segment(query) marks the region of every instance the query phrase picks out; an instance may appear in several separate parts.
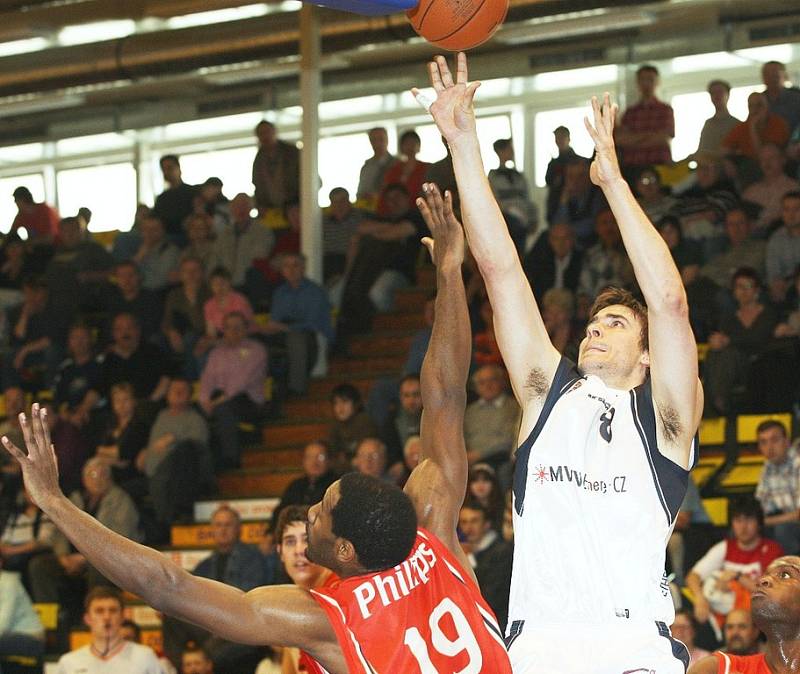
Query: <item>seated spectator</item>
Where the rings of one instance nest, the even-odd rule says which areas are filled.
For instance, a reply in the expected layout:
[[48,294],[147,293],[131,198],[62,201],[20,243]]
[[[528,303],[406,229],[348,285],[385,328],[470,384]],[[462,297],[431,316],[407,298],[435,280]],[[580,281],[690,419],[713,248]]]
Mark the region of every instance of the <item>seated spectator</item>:
[[468,560],[475,573],[481,593],[495,614],[501,629],[504,634],[508,615],[508,606],[512,566],[513,548],[502,538],[489,519],[486,508],[476,501],[468,499],[460,510],[458,527],[465,540],[462,544]]
[[736,207],[725,214],[725,238],[723,250],[708,261],[700,270],[700,275],[714,282],[720,288],[725,289],[730,288],[734,272],[742,268],[750,268],[755,270],[760,279],[764,277],[766,246],[764,241],[751,239],[753,224],[745,209],[741,207]]
[[614,134],[617,147],[621,150],[621,165],[628,169],[637,169],[656,164],[668,164],[672,161],[670,143],[675,134],[674,112],[671,106],[659,100],[656,95],[660,74],[655,65],[641,65],[636,72],[636,82],[640,97],[639,101],[625,110],[618,123]]
[[759,642],[760,630],[754,625],[750,609],[734,609],[726,616],[724,624],[724,646],[721,650],[732,655],[745,656],[759,653]]
[[564,288],[573,292],[577,290],[582,265],[583,253],[575,248],[575,237],[571,227],[565,223],[555,223],[548,229],[546,234],[541,235],[523,260],[523,267],[538,303],[550,288]]
[[421,459],[422,445],[420,436],[410,436],[406,441],[403,450],[403,475],[401,480],[403,486],[419,463]]
[[761,208],[755,223],[755,231],[759,238],[765,238],[774,231],[776,222],[780,220],[782,213],[782,201],[785,194],[800,190],[800,182],[788,177],[784,171],[786,162],[786,158],[782,149],[773,143],[766,143],[759,149],[758,160],[762,175],[761,179],[749,185],[743,192],[741,196],[744,201],[756,204]]
[[388,187],[398,184],[403,186],[408,210],[416,210],[416,199],[421,193],[423,184],[430,164],[416,159],[421,147],[421,139],[414,129],[403,131],[398,140],[399,156],[385,171],[381,190],[378,201],[377,212],[380,216],[391,216],[395,207],[389,203],[389,194]]
[[[214,549],[210,556],[199,563],[191,573],[197,576],[214,580],[246,592],[270,583],[272,579],[266,577],[266,565],[258,547],[241,542],[241,520],[239,514],[229,506],[223,505],[216,509],[211,518],[211,526]],[[244,671],[253,659],[252,672],[259,659],[260,649],[253,646],[234,644],[193,625],[166,616],[163,621],[163,640],[165,654],[176,666],[180,666],[180,657],[186,643],[191,640],[202,646],[214,662],[215,671],[224,674],[232,674]]]
[[324,346],[335,337],[331,321],[331,309],[326,292],[323,288],[305,276],[306,260],[302,254],[285,254],[281,261],[281,271],[285,281],[273,294],[269,323],[261,330],[269,336],[268,343],[271,348],[270,355],[274,358],[275,348],[284,353],[287,361],[285,385],[280,388],[292,395],[301,395],[306,392],[310,375],[320,355],[318,346]]
[[231,312],[224,319],[222,340],[211,352],[205,368],[201,374],[199,400],[201,407],[211,421],[211,426],[216,442],[212,443],[212,448],[216,449],[215,458],[219,467],[238,467],[240,463],[240,444],[238,434],[238,425],[243,422],[256,422],[261,416],[265,399],[264,384],[267,374],[267,350],[258,342],[247,338],[247,322],[245,316],[238,312]]
[[0,658],[11,656],[39,658],[44,653],[44,628],[21,581],[20,574],[7,569],[4,555],[0,555],[0,604]]
[[9,234],[5,238],[0,249],[0,311],[4,312],[9,308],[19,303],[22,299],[22,282],[34,272],[30,257],[28,256],[25,243],[15,234]]
[[781,323],[777,326],[774,334],[776,338],[788,338],[800,336],[800,267],[794,278],[791,290],[787,293],[787,297],[784,307],[784,312],[781,318]]
[[771,299],[775,302],[781,302],[785,300],[787,291],[800,263],[800,190],[784,194],[782,201],[782,212],[781,227],[774,232],[768,241],[766,255],[767,279]]
[[564,126],[559,126],[554,131],[554,139],[558,154],[548,162],[545,179],[548,188],[547,199],[547,220],[551,225],[554,223],[553,216],[558,208],[565,181],[565,170],[567,165],[580,158],[570,146],[570,130]]
[[197,186],[185,184],[182,179],[182,172],[178,155],[170,154],[161,157],[159,163],[167,188],[157,196],[151,213],[161,221],[170,240],[177,246],[184,246],[186,239],[186,235],[183,225],[185,220],[193,211],[194,200],[198,192]]
[[[24,391],[18,387],[8,387],[3,392],[3,399],[6,417],[0,424],[0,436],[5,435],[15,444],[19,447],[18,440],[25,444],[19,419],[19,414],[25,411],[27,406]],[[13,484],[14,490],[16,496],[17,479],[20,475],[19,465],[8,452],[4,454],[0,453],[0,496],[4,496],[4,488],[9,479]]]
[[760,504],[753,497],[748,496],[729,501],[729,519],[732,535],[712,547],[687,575],[686,585],[693,593],[694,617],[701,625],[708,620],[712,612],[725,615],[735,608],[749,604],[749,594],[755,589],[760,578],[772,561],[783,554],[783,550],[777,542],[762,536],[764,517]]
[[464,438],[467,451],[467,458],[470,464],[483,462],[498,466],[510,460],[515,444],[519,425],[520,409],[514,398],[506,394],[506,381],[504,368],[494,365],[487,365],[477,369],[472,378],[472,382],[479,399],[467,406],[464,419]]
[[249,329],[253,319],[253,310],[251,304],[245,296],[233,289],[230,274],[224,267],[218,267],[211,272],[210,281],[211,296],[206,301],[203,308],[207,336],[212,339],[216,339],[222,334],[225,318],[232,313],[240,313],[244,318]]
[[627,287],[634,281],[632,266],[626,253],[615,217],[610,210],[603,210],[596,216],[595,226],[598,242],[587,251],[582,264],[578,293],[591,302],[603,288],[610,286]]
[[230,224],[218,235],[216,243],[216,254],[217,264],[229,272],[232,285],[242,292],[247,292],[248,275],[253,267],[253,260],[268,258],[275,245],[275,236],[273,231],[252,218],[253,200],[247,194],[238,193],[230,203]]
[[401,379],[399,387],[399,404],[392,410],[387,418],[380,435],[383,442],[386,446],[388,465],[395,471],[400,469],[403,456],[403,447],[410,436],[419,436],[422,413],[422,400],[419,375],[409,374]]
[[358,225],[364,219],[365,214],[361,209],[355,208],[351,202],[348,191],[342,187],[336,187],[329,193],[330,207],[324,215],[322,224],[323,234],[323,282],[327,286],[344,275],[354,254],[351,244]]
[[0,565],[4,572],[16,572],[20,574],[25,585],[29,587],[28,564],[36,556],[51,550],[56,531],[52,522],[33,502],[27,490],[22,488],[14,508],[8,515],[0,532]]
[[583,330],[575,321],[575,297],[568,289],[551,288],[545,293],[541,303],[543,320],[552,344],[561,354],[572,361],[577,362],[579,344],[583,336]]
[[[291,582],[299,587],[310,590],[324,585],[332,576],[331,571],[308,560],[306,553],[308,542],[307,532],[308,518],[308,506],[294,505],[283,511],[277,521],[275,529],[278,551],[283,567]],[[281,654],[282,674],[299,674],[308,671],[304,665],[310,660],[309,656],[297,648],[283,648]]]
[[386,310],[390,307],[394,289],[414,282],[416,265],[421,241],[426,232],[426,228],[416,206],[410,209],[407,190],[403,185],[395,183],[387,186],[384,191],[384,207],[378,219],[366,219],[360,223],[357,230],[358,242],[353,264],[345,283],[338,326],[339,335],[363,333],[369,329],[375,310]]
[[787,555],[797,555],[800,549],[800,457],[795,449],[791,447],[787,430],[781,422],[776,420],[768,420],[760,423],[757,429],[757,443],[759,451],[766,459],[755,494],[761,505],[765,514],[765,525],[770,528],[772,536],[783,548]]
[[179,267],[180,286],[171,289],[167,295],[162,326],[162,332],[173,356],[181,360],[184,376],[195,381],[199,376],[206,354],[213,344],[213,339],[208,336],[204,313],[206,303],[210,298],[210,292],[205,282],[201,261],[194,257],[183,257]]
[[366,437],[358,445],[352,464],[353,469],[360,473],[389,482],[397,481],[387,472],[388,462],[387,447],[380,439],[372,437]]
[[477,463],[470,468],[466,498],[475,501],[485,508],[493,528],[500,531],[506,506],[502,489],[497,477],[496,470],[486,463]]
[[679,218],[668,216],[654,224],[667,245],[674,262],[678,268],[685,286],[689,285],[696,279],[703,261],[701,248],[695,241],[684,238],[682,228]]
[[693,665],[705,657],[709,656],[711,652],[695,646],[694,640],[697,630],[697,626],[691,613],[686,610],[682,609],[675,612],[675,618],[670,628],[673,637],[685,645],[690,657],[689,666]]
[[180,256],[180,251],[168,238],[164,222],[154,212],[140,223],[141,246],[131,260],[139,267],[141,275],[143,288],[159,293],[163,293],[169,285],[171,276],[177,268]]
[[155,654],[152,649],[125,639],[122,634],[124,604],[121,593],[109,587],[96,587],[86,595],[84,621],[91,633],[91,640],[89,644],[65,654],[58,661],[57,670],[58,674],[79,674],[88,672],[109,671],[121,674],[162,674],[161,667]]
[[[217,244],[214,236],[212,218],[208,215],[203,213],[190,216],[185,223],[188,239],[188,245],[181,250],[179,264],[187,258],[193,258],[200,262],[203,280],[219,265],[217,253]],[[169,279],[174,282],[180,280],[180,269]]]
[[169,383],[169,366],[165,356],[159,348],[143,340],[140,326],[133,314],[123,313],[114,317],[112,324],[112,341],[102,358],[101,394],[107,398],[113,385],[122,382],[127,382],[132,385],[137,399],[143,400],[158,401],[164,397]]
[[69,217],[62,220],[59,225],[60,234],[52,256],[45,270],[44,277],[49,288],[52,302],[62,317],[62,323],[68,323],[79,308],[95,308],[99,305],[101,289],[108,279],[114,265],[114,259],[101,245],[86,236],[77,217]]
[[339,384],[331,390],[330,398],[333,421],[330,431],[330,443],[334,458],[334,468],[340,473],[349,470],[358,445],[364,438],[378,436],[378,430],[363,407],[361,395],[357,388],[351,384]]
[[327,489],[334,481],[336,476],[331,467],[331,451],[327,442],[322,439],[308,443],[304,448],[302,461],[303,477],[297,478],[288,485],[275,509],[272,514],[273,521],[277,521],[283,509],[289,506],[308,506],[313,505],[321,501]]
[[143,288],[141,274],[137,265],[130,260],[117,264],[114,273],[115,284],[110,290],[105,302],[105,312],[113,317],[123,312],[133,315],[138,321],[143,339],[148,342],[159,330],[162,313],[162,304],[160,296],[151,290]]
[[[38,555],[29,562],[29,574],[33,599],[37,602],[66,604],[77,595],[82,596],[85,586],[92,587],[110,584],[96,569],[88,565],[86,558],[70,542],[63,534],[57,531],[53,544],[53,552]],[[134,540],[139,540],[139,515],[129,495],[113,482],[109,464],[103,458],[95,457],[86,463],[83,470],[83,490],[73,492],[69,498],[79,509],[91,514],[102,524],[116,533]]]
[[493,309],[489,300],[484,298],[480,306],[480,317],[483,324],[483,328],[475,331],[473,339],[473,350],[472,359],[475,366],[493,365],[502,366],[503,360],[499,345],[497,341],[494,325]]
[[736,406],[745,403],[744,395],[756,359],[766,351],[778,321],[778,315],[771,306],[763,304],[759,298],[761,284],[757,273],[752,268],[740,268],[733,275],[732,290],[737,306],[736,311],[723,311],[718,324],[718,330],[709,336],[709,351],[706,358],[704,378],[706,410],[709,415],[722,416],[733,411]]
[[698,156],[694,184],[677,195],[679,200],[674,213],[679,217],[683,234],[686,238],[701,243],[720,234],[725,214],[739,203],[736,189],[732,182],[726,177],[720,160],[713,156],[703,154]]
[[110,413],[103,428],[95,453],[111,465],[114,481],[133,495],[136,500],[141,500],[144,495],[141,471],[137,470],[135,462],[138,455],[147,445],[151,420],[137,408],[137,399],[132,385],[127,382],[118,382],[110,388]]
[[356,195],[357,199],[369,201],[371,206],[377,202],[381,189],[384,183],[384,177],[387,170],[394,162],[396,158],[388,152],[388,133],[384,127],[374,127],[368,131],[368,138],[374,154],[366,160],[360,170],[359,181]]
[[571,227],[576,239],[576,247],[583,251],[590,247],[596,240],[594,224],[599,213],[608,208],[601,191],[590,180],[589,161],[581,157],[577,157],[565,166],[564,184],[559,200],[558,206],[550,218],[551,223],[566,223]]
[[[517,170],[514,158],[514,150],[512,138],[497,139],[493,145],[494,150],[498,157],[499,167],[489,171],[488,179],[494,195],[506,221],[513,240],[520,255],[524,252],[527,235],[536,228],[538,221],[538,214],[535,205],[530,198],[528,184],[524,174]],[[444,186],[440,185],[440,189],[444,190]]]
[[652,223],[656,223],[666,216],[670,214],[677,204],[677,199],[667,192],[662,184],[659,173],[653,167],[645,167],[639,173],[635,185],[636,199],[648,218]]
[[7,310],[6,315],[10,351],[7,361],[4,365],[4,386],[21,386],[27,390],[38,390],[45,387],[52,380],[63,353],[64,329],[57,320],[51,320],[50,313],[49,290],[43,280],[37,277],[29,277],[23,284],[23,299],[21,303]]
[[54,395],[53,400],[58,413],[79,428],[87,426],[91,414],[100,399],[99,392],[102,382],[102,369],[101,360],[94,353],[94,346],[91,330],[87,325],[79,323],[70,328],[67,339],[68,358],[60,364],[53,383]]
[[214,670],[213,663],[207,652],[200,646],[189,645],[181,652],[181,659],[180,670],[181,674],[213,674]]
[[34,245],[50,244],[56,239],[58,232],[59,214],[54,208],[43,202],[35,202],[29,188],[22,186],[14,190],[13,197],[18,210],[10,229],[10,234],[16,234],[20,228],[25,228],[29,239]]
[[42,403],[41,407],[47,411],[47,423],[55,449],[56,457],[58,466],[59,484],[64,493],[68,494],[80,488],[83,468],[91,453],[91,443],[86,434],[69,420],[64,418],[58,414],[52,402]]
[[723,150],[730,155],[737,156],[756,162],[761,148],[764,144],[771,143],[776,145],[780,148],[784,148],[789,140],[790,131],[784,119],[775,113],[770,112],[768,102],[763,93],[753,92],[748,97],[748,116],[746,120],[737,124],[724,139],[722,144]]
[[717,155],[721,154],[723,140],[741,121],[729,113],[728,104],[731,86],[727,81],[716,79],[708,83],[707,91],[715,110],[714,115],[705,121],[701,134],[697,152]]
[[186,379],[174,379],[170,382],[166,397],[167,406],[158,414],[150,431],[148,445],[136,456],[136,466],[147,477],[149,494],[152,502],[157,524],[165,530],[167,540],[169,526],[174,519],[188,515],[195,499],[208,489],[213,480],[212,463],[208,448],[209,432],[205,418],[191,406],[192,387]]

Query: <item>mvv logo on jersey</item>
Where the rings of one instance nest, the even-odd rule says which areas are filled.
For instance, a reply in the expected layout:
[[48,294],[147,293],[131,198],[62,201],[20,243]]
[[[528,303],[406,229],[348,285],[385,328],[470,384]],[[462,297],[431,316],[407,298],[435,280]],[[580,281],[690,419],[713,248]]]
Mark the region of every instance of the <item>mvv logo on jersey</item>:
[[618,493],[626,493],[627,475],[615,476],[609,480],[599,479],[589,479],[588,473],[575,470],[566,465],[552,466],[546,466],[539,465],[533,470],[534,484],[557,483],[570,483],[583,490],[605,494],[611,491]]

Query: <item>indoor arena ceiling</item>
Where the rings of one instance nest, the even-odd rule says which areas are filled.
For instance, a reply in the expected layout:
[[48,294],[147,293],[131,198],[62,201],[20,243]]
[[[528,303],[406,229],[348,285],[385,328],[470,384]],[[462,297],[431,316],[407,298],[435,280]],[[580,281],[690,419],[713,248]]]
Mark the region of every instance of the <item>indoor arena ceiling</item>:
[[[209,117],[249,110],[297,104],[299,2],[249,3],[239,0],[0,0],[0,144],[51,137],[53,124],[75,123],[89,133],[160,124],[172,118]],[[511,0],[508,20],[491,41],[473,52],[473,71],[481,78],[519,75],[601,63],[622,63],[800,40],[800,3],[781,0],[663,0],[659,2],[570,0]],[[403,15],[367,17],[320,9],[322,27],[324,99],[401,90],[419,82],[423,62],[433,49],[414,35]]]

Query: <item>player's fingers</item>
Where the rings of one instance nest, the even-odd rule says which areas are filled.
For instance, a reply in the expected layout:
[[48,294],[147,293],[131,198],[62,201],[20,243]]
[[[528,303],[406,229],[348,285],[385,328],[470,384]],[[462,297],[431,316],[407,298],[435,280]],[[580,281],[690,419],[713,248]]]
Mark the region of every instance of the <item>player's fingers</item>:
[[428,65],[431,82],[433,89],[438,93],[444,90],[441,76],[437,62],[433,61],[428,64]]
[[40,451],[44,451],[48,447],[48,443],[45,443],[44,436],[43,427],[42,410],[38,403],[34,402],[31,411],[31,426],[35,443],[37,447]]
[[604,97],[602,109],[603,115],[604,124],[604,128],[610,133],[613,127],[613,119],[612,106],[609,92],[605,92]]
[[458,52],[456,59],[457,64],[456,81],[459,84],[468,84],[468,70],[466,53],[462,52]]
[[614,103],[611,108],[611,129],[612,133],[616,125],[616,120],[619,109],[618,103]]
[[19,414],[20,427],[22,431],[29,457],[34,460],[37,458],[38,454],[36,445],[31,427],[29,419],[24,412]]
[[600,108],[600,104],[596,96],[592,96],[591,101],[591,105],[593,113],[593,118],[594,126],[596,131],[600,129],[602,124],[602,112]]
[[437,55],[435,58],[440,74],[442,82],[445,88],[448,88],[454,86],[453,78],[445,57],[441,55]]
[[430,183],[429,187],[433,204],[433,209],[437,215],[437,219],[441,222],[446,221],[444,218],[444,204],[441,192],[435,183]]
[[42,429],[43,448],[53,451],[54,447],[51,439],[50,430],[48,422],[48,413],[46,409],[40,407],[40,413]]
[[417,203],[424,220],[430,231],[433,232],[438,229],[439,223],[438,215],[435,211],[435,207],[432,200],[427,184],[423,185],[423,190],[425,197],[417,200]]
[[584,116],[584,124],[587,131],[595,144],[596,145],[600,144],[600,139],[594,127],[587,116]]
[[8,452],[16,459],[20,462],[23,462],[27,458],[25,454],[6,436],[2,436],[2,443]]
[[455,218],[452,206],[452,193],[450,190],[446,190],[444,196],[443,211],[445,218],[449,221],[455,220],[457,222]]
[[435,262],[435,242],[432,238],[428,237],[424,237],[422,240],[423,245],[426,247],[431,257],[431,260]]
[[472,106],[474,97],[477,90],[481,84],[480,82],[472,82],[467,88],[464,98],[464,107],[468,108]]

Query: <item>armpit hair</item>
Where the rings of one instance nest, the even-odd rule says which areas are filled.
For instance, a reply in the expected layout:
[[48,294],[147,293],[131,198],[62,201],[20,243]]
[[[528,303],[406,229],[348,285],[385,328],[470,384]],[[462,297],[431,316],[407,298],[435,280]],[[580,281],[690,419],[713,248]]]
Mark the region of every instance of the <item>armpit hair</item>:
[[544,399],[549,391],[549,382],[543,370],[537,368],[533,368],[528,375],[525,384],[525,389],[529,391],[532,396],[537,399]]
[[664,439],[669,442],[673,442],[682,434],[683,428],[679,416],[675,409],[669,406],[658,405],[657,410],[664,434]]

